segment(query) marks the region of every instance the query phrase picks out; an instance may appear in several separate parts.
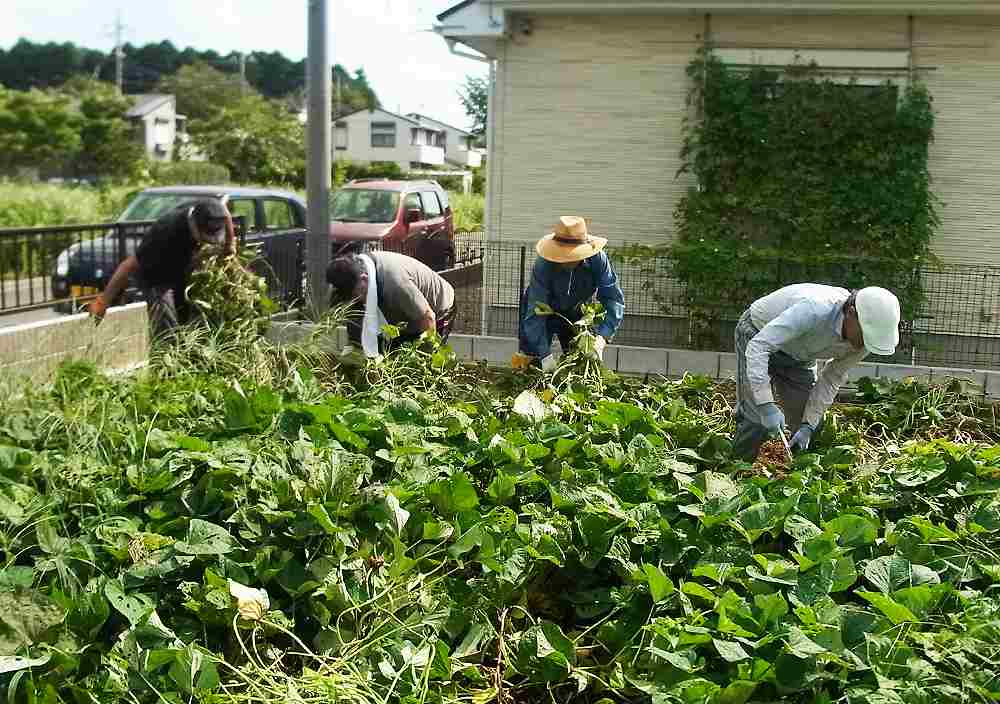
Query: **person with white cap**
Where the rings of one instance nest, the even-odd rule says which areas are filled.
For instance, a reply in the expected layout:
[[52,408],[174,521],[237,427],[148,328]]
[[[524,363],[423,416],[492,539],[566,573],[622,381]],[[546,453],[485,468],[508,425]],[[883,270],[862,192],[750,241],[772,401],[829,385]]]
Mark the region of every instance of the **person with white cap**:
[[[767,437],[783,433],[785,427],[796,428],[789,444],[793,450],[807,450],[827,408],[832,404],[850,369],[870,353],[888,356],[894,354],[899,338],[900,305],[896,296],[885,288],[869,287],[854,291],[820,284],[805,283],[787,286],[754,301],[738,322],[735,332],[737,363],[736,431],[734,438],[734,454],[751,461]],[[828,360],[817,378],[817,360]],[[784,413],[775,401],[775,391],[782,402]]]
[[[603,361],[603,350],[620,325],[624,315],[624,296],[605,249],[608,239],[590,235],[585,218],[573,216],[563,216],[558,221],[553,232],[541,238],[536,245],[537,257],[532,270],[531,280],[522,297],[519,331],[520,353],[537,361],[546,372],[555,369],[556,362],[551,350],[552,337],[558,337],[563,353],[571,348],[575,331],[567,321],[577,322],[582,316],[582,306],[595,297],[604,306],[604,316],[596,326],[595,354]],[[559,315],[539,315],[536,308],[540,304],[546,304]]]

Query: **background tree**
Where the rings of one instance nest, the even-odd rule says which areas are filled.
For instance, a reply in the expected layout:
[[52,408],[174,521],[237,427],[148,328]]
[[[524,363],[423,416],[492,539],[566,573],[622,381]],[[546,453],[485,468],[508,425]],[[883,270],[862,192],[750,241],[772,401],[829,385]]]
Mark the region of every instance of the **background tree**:
[[196,121],[213,119],[219,112],[237,105],[242,97],[242,90],[237,79],[216,69],[203,61],[180,68],[177,73],[161,80],[156,88],[157,92],[175,94],[177,111],[189,118],[189,127],[194,130]]
[[237,182],[304,184],[304,128],[281,102],[268,100],[258,95],[248,95],[234,104],[219,111],[210,119],[191,125],[192,136],[211,162],[227,167]]
[[146,166],[145,149],[135,129],[125,116],[132,103],[129,98],[120,96],[110,84],[87,78],[76,78],[68,82],[62,89],[66,95],[79,97],[80,150],[72,164],[72,169],[77,176],[98,177],[118,181],[132,180],[142,175]]
[[[58,86],[74,75],[83,73],[108,81],[114,81],[114,60],[111,52],[80,48],[71,43],[38,44],[22,39],[7,51],[0,49],[0,85],[20,90]],[[167,77],[178,73],[182,68],[200,63],[211,67],[238,87],[239,63],[236,52],[223,56],[213,50],[179,49],[167,40],[142,46],[125,45],[124,83],[125,93],[147,93],[158,89]],[[293,61],[278,52],[249,52],[247,64],[247,79],[251,87],[268,98],[281,98],[301,93],[305,86],[305,60]],[[378,107],[378,100],[362,69],[351,75],[341,67],[334,67],[334,80],[339,73],[346,104],[359,107]]]
[[80,117],[72,108],[69,100],[64,96],[55,93],[36,90],[26,91],[13,91],[0,88],[0,168],[11,170],[28,167],[46,167],[74,157],[79,151],[81,144],[79,133]]
[[467,75],[465,83],[459,91],[459,97],[467,114],[473,122],[471,131],[476,137],[481,138],[485,137],[488,115],[489,84],[486,79]]

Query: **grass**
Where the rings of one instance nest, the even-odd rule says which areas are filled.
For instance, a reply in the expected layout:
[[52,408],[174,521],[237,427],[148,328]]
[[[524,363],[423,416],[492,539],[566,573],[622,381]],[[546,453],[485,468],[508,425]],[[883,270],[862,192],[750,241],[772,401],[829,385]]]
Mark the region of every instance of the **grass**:
[[[129,195],[141,186],[120,186],[103,189],[42,184],[0,182],[0,228],[56,226],[75,224],[88,224],[111,220],[121,213],[128,201]],[[457,231],[480,231],[483,227],[484,199],[482,195],[451,192],[449,196],[455,216],[455,226]],[[305,200],[305,190],[293,190]]]
[[135,190],[136,186],[122,186],[103,189],[87,187],[73,187],[43,184],[0,182],[0,228],[56,226],[74,224],[87,224],[110,221],[123,210],[129,194]]

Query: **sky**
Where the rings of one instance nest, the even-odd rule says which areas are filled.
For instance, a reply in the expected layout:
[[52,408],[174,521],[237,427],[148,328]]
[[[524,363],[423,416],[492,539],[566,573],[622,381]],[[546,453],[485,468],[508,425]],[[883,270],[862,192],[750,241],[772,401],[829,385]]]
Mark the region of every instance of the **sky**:
[[[167,39],[180,49],[190,46],[200,50],[213,49],[224,55],[232,51],[278,51],[295,61],[305,57],[307,46],[307,0],[51,0],[0,0],[0,47],[8,48],[22,37],[35,42],[68,41],[87,48],[111,50],[114,46],[113,29],[118,12],[125,27],[124,40],[136,46]],[[456,94],[466,75],[485,76],[485,64],[451,55],[443,39],[429,31],[436,15],[458,0],[329,0],[333,60],[352,72],[362,67],[386,110],[422,113],[459,127],[469,127],[469,121]]]

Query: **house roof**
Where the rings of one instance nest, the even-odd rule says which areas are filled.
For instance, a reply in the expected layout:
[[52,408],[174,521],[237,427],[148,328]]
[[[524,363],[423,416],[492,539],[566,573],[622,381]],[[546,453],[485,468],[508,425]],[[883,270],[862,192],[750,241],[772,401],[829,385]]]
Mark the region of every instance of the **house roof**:
[[439,20],[442,20],[477,1],[475,0],[463,0],[463,1],[447,9],[435,17]]
[[420,120],[424,120],[444,128],[453,130],[467,136],[473,136],[471,132],[448,124],[434,118],[418,113],[410,113],[406,116]]
[[148,114],[164,103],[173,100],[173,95],[167,94],[138,94],[126,96],[134,101],[132,108],[127,111],[126,117],[141,117]]
[[[909,14],[998,14],[997,0],[741,0],[489,0],[491,6],[502,11],[527,11],[571,13],[578,12],[674,12],[803,13],[870,14],[883,12]],[[481,0],[464,0],[444,11],[436,19],[442,20]]]
[[[335,118],[335,120],[341,120],[362,112],[380,112],[418,127],[427,127],[427,125],[423,124],[418,120],[411,117],[402,115],[386,110],[383,108],[376,108],[370,111],[367,107],[363,109],[343,114]],[[418,115],[415,113],[410,113],[413,115]]]

